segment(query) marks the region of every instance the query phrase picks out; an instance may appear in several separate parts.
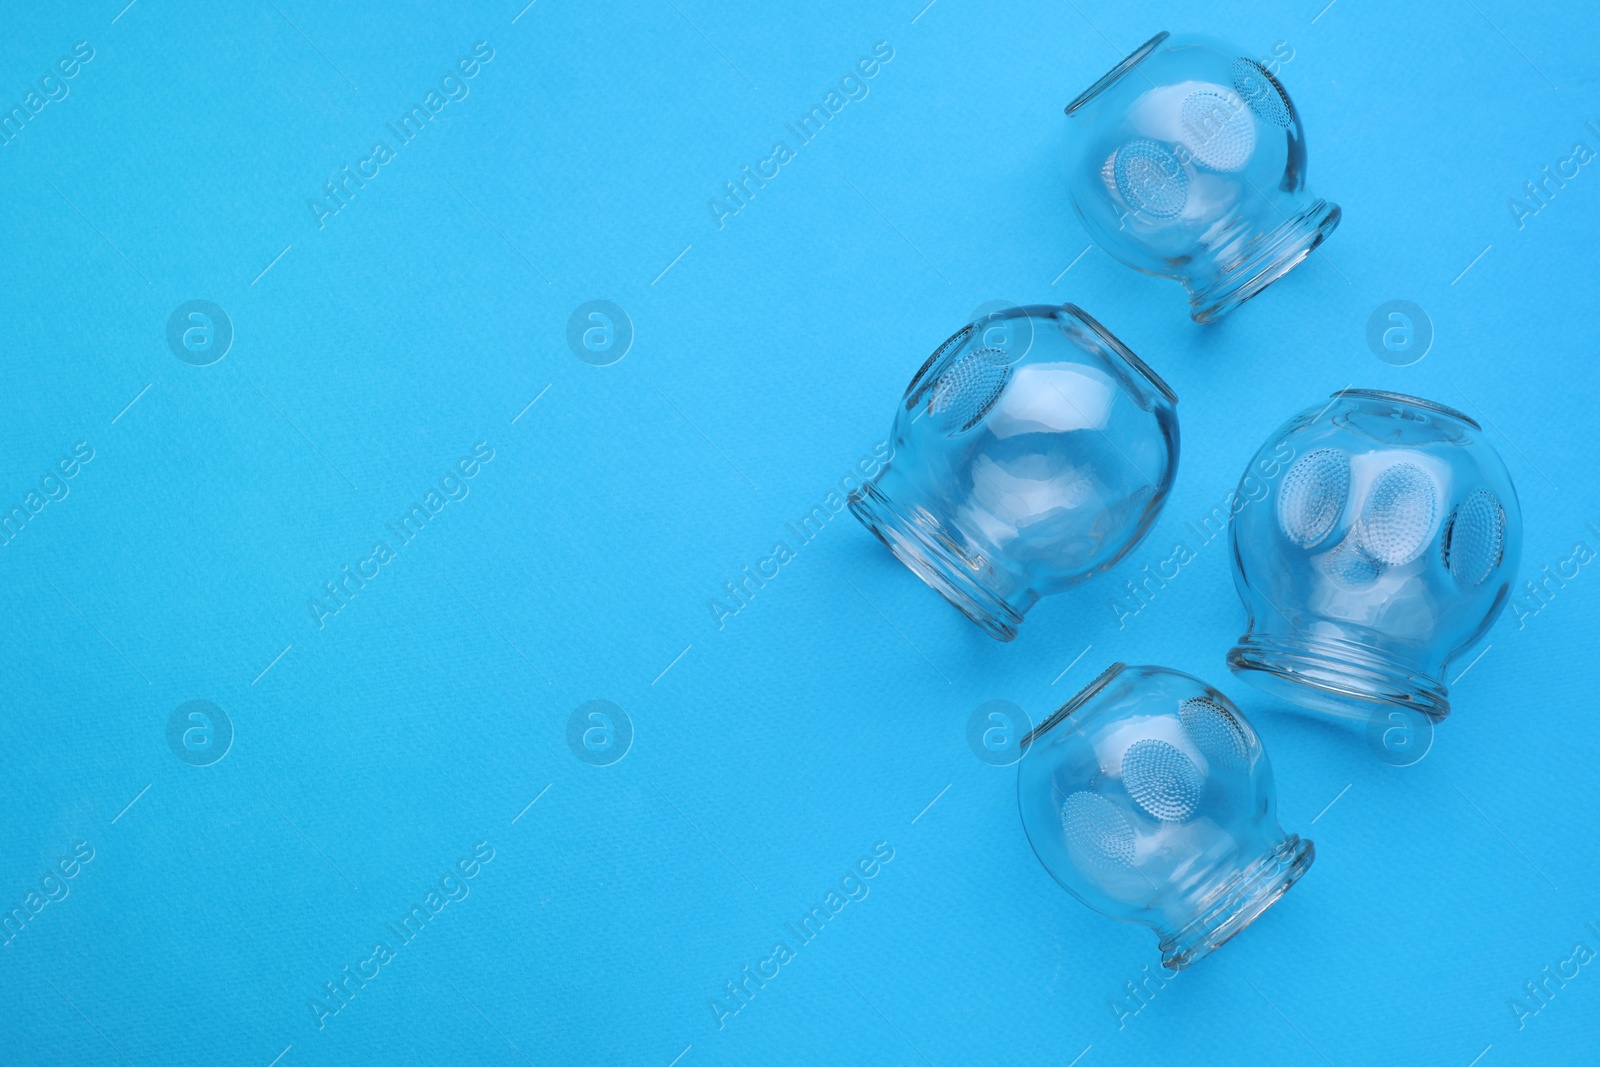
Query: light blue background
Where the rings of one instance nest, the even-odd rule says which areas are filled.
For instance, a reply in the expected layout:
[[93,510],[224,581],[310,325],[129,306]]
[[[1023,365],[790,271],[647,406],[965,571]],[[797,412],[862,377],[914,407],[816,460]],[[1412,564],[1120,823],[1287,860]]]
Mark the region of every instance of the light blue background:
[[[8,108],[81,39],[96,56],[0,155],[5,332],[0,501],[9,510],[80,440],[96,455],[0,555],[0,903],[13,908],[81,840],[96,857],[0,954],[0,1063],[153,1064],[798,1064],[1552,1064],[1593,1057],[1600,963],[1587,966],[1519,1029],[1507,1002],[1600,924],[1594,687],[1598,579],[1586,568],[1522,627],[1503,617],[1420,765],[1386,767],[1353,735],[1278,707],[1229,675],[1222,657],[1244,624],[1220,541],[1119,631],[1113,577],[1039,604],[1013,645],[990,642],[842,515],[719,629],[708,605],[885,438],[896,397],[928,352],[985,301],[1080,303],[1158,369],[1179,393],[1184,448],[1175,493],[1130,568],[1156,561],[1232,488],[1254,448],[1290,414],[1350,384],[1424,394],[1479,415],[1514,473],[1525,519],[1524,577],[1600,541],[1592,476],[1600,163],[1591,163],[1520,230],[1507,201],[1582,141],[1600,150],[1594,15],[1581,5],[1310,3],[827,3],[804,10],[691,1],[383,4],[95,2],[12,5],[0,48],[0,98]],[[1113,660],[1171,665],[1222,686],[1246,711],[1272,751],[1284,825],[1317,841],[1309,877],[1241,938],[1170,984],[1120,1028],[1111,1003],[1157,954],[1149,932],[1092,914],[1055,886],[1029,850],[1016,813],[1013,773],[975,760],[963,736],[970,710],[993,698],[1046,714]],[[1160,28],[1210,31],[1258,57],[1293,48],[1281,73],[1309,129],[1311,186],[1346,212],[1325,252],[1216,327],[1195,327],[1177,285],[1133,274],[1086,245],[1059,171],[1066,101]],[[319,231],[306,203],[481,40],[496,50],[469,88]],[[319,632],[306,604],[480,440],[496,451],[469,487]],[[481,840],[497,850],[470,887],[319,1032],[307,1004]],[[894,60],[723,229],[706,205],[883,40]],[[722,1030],[709,1004],[880,841],[895,858]],[[1438,335],[1425,360],[1396,369],[1367,350],[1367,316],[1392,297],[1425,307]],[[638,336],[621,363],[593,368],[566,348],[568,314],[596,297],[625,307]],[[166,347],[168,313],[197,297],[225,307],[237,336],[222,362],[196,369]],[[221,763],[191,768],[166,747],[167,716],[192,698],[219,703],[238,734]],[[637,731],[625,760],[596,769],[568,750],[567,716],[591,698],[619,703]]]

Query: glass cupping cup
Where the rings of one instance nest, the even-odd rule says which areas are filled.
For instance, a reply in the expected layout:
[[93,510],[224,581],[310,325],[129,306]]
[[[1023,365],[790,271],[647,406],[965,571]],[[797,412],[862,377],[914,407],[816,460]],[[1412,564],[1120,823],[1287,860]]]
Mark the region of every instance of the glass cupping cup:
[[1191,676],[1161,667],[1129,667],[1117,662],[1028,735],[1019,767],[1018,795],[1021,818],[1034,852],[1055,880],[1087,906],[1119,920],[1147,925],[1158,934],[1166,968],[1181,969],[1228,941],[1277,901],[1312,866],[1313,843],[1283,831],[1274,812],[1275,790],[1268,756],[1250,723],[1224,695]]
[[1093,239],[1111,256],[1140,271],[1178,279],[1189,291],[1192,317],[1201,323],[1218,319],[1294,268],[1337,227],[1341,209],[1311,194],[1306,185],[1306,143],[1299,112],[1274,74],[1224,41],[1162,32],[1135,51],[1068,106],[1067,180],[1075,209]]
[[1395,706],[1417,709],[1438,721],[1449,713],[1446,668],[1481,639],[1508,603],[1520,553],[1521,521],[1517,495],[1506,467],[1476,422],[1457,410],[1426,400],[1381,391],[1346,390],[1294,417],[1265,444],[1245,472],[1248,479],[1270,470],[1268,493],[1235,513],[1231,525],[1235,583],[1249,615],[1248,630],[1228,655],[1229,667],[1256,687],[1305,706],[1353,718],[1368,718]]
[[1179,447],[1175,394],[1145,363],[1082,309],[1069,305],[1010,308],[964,326],[935,350],[912,379],[895,414],[893,456],[874,478],[850,495],[850,509],[907,566],[993,637],[1010,641],[1032,604],[1111,567],[1144,537],[1164,503],[1175,476]]

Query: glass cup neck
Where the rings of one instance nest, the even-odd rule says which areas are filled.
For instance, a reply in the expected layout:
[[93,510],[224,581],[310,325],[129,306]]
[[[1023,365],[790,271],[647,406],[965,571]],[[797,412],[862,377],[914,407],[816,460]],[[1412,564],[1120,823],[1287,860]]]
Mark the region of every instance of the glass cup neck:
[[1316,853],[1313,843],[1290,833],[1269,851],[1205,894],[1188,919],[1175,929],[1160,931],[1164,968],[1175,971],[1190,965],[1230,940],[1257,919],[1292,887],[1313,863]]

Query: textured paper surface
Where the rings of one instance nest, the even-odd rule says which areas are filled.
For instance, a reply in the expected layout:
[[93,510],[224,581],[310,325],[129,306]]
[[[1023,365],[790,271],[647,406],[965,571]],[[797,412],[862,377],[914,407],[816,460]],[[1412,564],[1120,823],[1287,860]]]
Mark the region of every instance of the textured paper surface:
[[[0,554],[0,899],[26,913],[0,954],[0,1062],[23,1064],[721,1064],[1568,1063],[1590,1055],[1600,982],[1574,945],[1600,952],[1593,683],[1599,579],[1574,554],[1600,551],[1592,442],[1598,161],[1514,210],[1525,188],[1600,142],[1593,13],[1581,5],[1375,4],[829,4],[805,10],[706,3],[391,5],[96,3],[10,10],[0,50],[0,103],[25,109],[0,149],[6,359],[0,403],[0,503],[28,513]],[[1222,539],[1203,544],[1155,600],[1117,625],[1120,580],[1169,559],[1284,418],[1350,384],[1426,395],[1479,416],[1514,474],[1525,522],[1523,577],[1556,576],[1489,634],[1422,763],[1390,768],[1354,734],[1286,710],[1229,675],[1222,657],[1244,626]],[[896,398],[928,353],[982,304],[1078,302],[1160,372],[1181,397],[1182,455],[1176,489],[1148,540],[1109,578],[1039,603],[1011,646],[989,641],[833,506],[886,436]],[[1015,772],[974,759],[964,732],[974,708],[1009,699],[1040,719],[1113,660],[1174,666],[1227,690],[1272,752],[1284,826],[1317,841],[1309,876],[1243,936],[1189,972],[1127,1000],[1158,959],[1151,934],[1081,908],[1036,863],[1016,815]],[[1324,252],[1217,326],[1195,327],[1178,285],[1134,274],[1088,244],[1060,174],[1065,103],[1160,28],[1207,32],[1277,61],[1308,132],[1311,186],[1346,212]],[[1436,336],[1421,362],[1396,368],[1367,349],[1368,316],[1394,298],[1424,308]],[[625,357],[601,367],[568,347],[569,316],[593,299],[623,308],[633,329]],[[205,332],[168,344],[168,317],[196,299],[221,307],[233,331],[227,354],[205,367]],[[198,767],[224,726],[173,714],[190,700],[220,708],[233,734],[223,759]],[[792,129],[833,93],[839,109],[808,142]]]

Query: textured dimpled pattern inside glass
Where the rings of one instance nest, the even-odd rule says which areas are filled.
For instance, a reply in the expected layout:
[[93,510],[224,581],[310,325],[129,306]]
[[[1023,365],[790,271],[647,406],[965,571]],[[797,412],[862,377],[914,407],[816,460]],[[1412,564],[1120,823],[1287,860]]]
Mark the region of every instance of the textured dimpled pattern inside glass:
[[1458,583],[1466,589],[1481,585],[1503,560],[1506,529],[1505,511],[1493,493],[1485,489],[1472,491],[1454,512],[1441,537],[1440,548],[1442,560]]
[[1275,78],[1256,61],[1246,57],[1237,57],[1230,65],[1233,88],[1257,118],[1270,125],[1286,128],[1290,127],[1294,119],[1294,112],[1287,96]]
[[1131,745],[1124,754],[1121,764],[1121,773],[1129,794],[1146,813],[1162,821],[1185,822],[1198,806],[1204,782],[1200,771],[1181,750],[1163,740],[1145,739]]
[[1247,763],[1249,756],[1246,730],[1227,704],[1202,697],[1195,697],[1182,701],[1179,708],[1179,716],[1186,733],[1207,760],[1220,765],[1232,766]]
[[1066,798],[1061,807],[1061,826],[1067,847],[1075,862],[1089,869],[1108,868],[1116,872],[1131,871],[1136,852],[1135,829],[1121,808],[1108,799],[1087,790],[1079,790]]
[[1437,509],[1437,491],[1433,480],[1423,468],[1414,463],[1400,462],[1382,468],[1370,484],[1354,533],[1356,544],[1361,554],[1386,568],[1403,566],[1418,557],[1434,531]]
[[1006,354],[1003,349],[986,347],[968,351],[959,356],[935,384],[927,410],[948,436],[955,436],[971,429],[986,415],[1004,388],[1009,376],[1009,366]]
[[1146,925],[1157,931],[1168,968],[1185,967],[1230,939],[1280,898],[1307,870],[1315,857],[1312,843],[1283,832],[1273,811],[1275,800],[1270,766],[1257,734],[1225,696],[1188,675],[1158,667],[1130,667],[1116,663],[1056,712],[1026,738],[1018,778],[1019,807],[1029,841],[1049,873],[1083,903],[1114,918]]
[[1308,188],[1305,137],[1298,112],[1277,77],[1233,45],[1200,37],[1162,32],[1136,50],[1066,107],[1070,127],[1066,160],[1068,183],[1075,208],[1092,238],[1113,257],[1138,270],[1179,280],[1189,292],[1193,319],[1213,322],[1252,297],[1304,260],[1339,224],[1340,208],[1313,195]]
[[1299,546],[1309,548],[1324,541],[1344,511],[1349,492],[1350,466],[1348,455],[1338,449],[1326,448],[1315,450],[1300,458],[1289,469],[1280,490],[1277,505],[1279,524],[1286,537]]
[[1141,360],[1084,311],[1069,305],[1010,308],[966,325],[938,347],[913,378],[897,410],[893,430],[894,454],[877,476],[850,495],[850,508],[909,568],[992,636],[1009,641],[1033,603],[1109,568],[1144,537],[1164,503],[1174,477],[1179,452],[1175,394]]
[[1360,719],[1399,704],[1441,719],[1449,712],[1446,668],[1475,645],[1502,611],[1515,578],[1521,515],[1509,473],[1475,421],[1457,410],[1426,400],[1378,391],[1347,390],[1295,417],[1261,448],[1244,475],[1238,498],[1249,501],[1231,520],[1236,584],[1250,616],[1250,628],[1229,655],[1230,666],[1253,684],[1308,707]]

